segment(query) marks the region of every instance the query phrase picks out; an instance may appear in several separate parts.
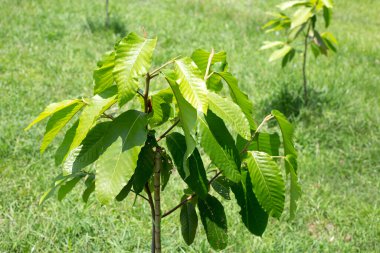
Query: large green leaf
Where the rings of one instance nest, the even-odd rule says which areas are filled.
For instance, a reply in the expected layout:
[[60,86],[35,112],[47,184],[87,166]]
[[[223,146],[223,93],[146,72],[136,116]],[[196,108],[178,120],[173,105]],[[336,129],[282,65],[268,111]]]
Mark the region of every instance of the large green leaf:
[[175,61],[175,65],[176,81],[179,85],[179,88],[182,94],[186,101],[190,103],[195,109],[206,114],[207,110],[208,101],[207,94],[207,88],[201,72],[191,58],[186,57]]
[[221,76],[224,79],[228,86],[230,91],[230,95],[234,102],[241,108],[247,119],[249,123],[252,130],[256,130],[257,126],[253,119],[253,108],[252,103],[249,99],[248,96],[239,89],[237,80],[231,73],[227,72],[219,72],[215,74],[217,74]]
[[325,26],[326,28],[329,27],[331,21],[332,15],[332,11],[331,9],[324,6],[323,9],[323,15],[325,23]]
[[214,190],[221,196],[225,199],[230,200],[230,182],[224,176],[220,176],[213,180],[211,184]]
[[61,185],[58,191],[58,199],[59,201],[63,200],[66,196],[77,184],[84,175],[80,177],[76,177],[68,181]]
[[95,84],[94,87],[94,94],[98,94],[102,92],[113,85],[114,82],[113,71],[115,63],[115,51],[114,51],[106,53],[107,54],[103,55],[102,60],[98,62],[98,68],[94,71],[93,76]]
[[208,192],[208,182],[204,166],[200,155],[196,147],[188,160],[189,171],[189,175],[187,176],[184,169],[183,164],[184,155],[186,151],[186,143],[185,138],[181,133],[174,132],[166,137],[166,143],[169,151],[173,159],[179,173],[181,177],[196,194],[201,198],[205,198]]
[[[138,155],[147,138],[147,132],[146,128],[147,122],[146,115],[138,111],[131,110],[122,114],[114,120],[105,137],[104,138],[107,142],[106,146],[108,146],[104,153],[100,156],[96,165],[96,187],[95,192],[99,201],[104,204],[109,203],[121,191],[133,174],[137,165]],[[112,142],[111,146],[107,144]]]
[[67,131],[62,142],[58,148],[55,154],[55,163],[57,166],[61,164],[64,160],[69,152],[70,146],[75,136],[76,129],[78,126],[78,119]]
[[272,156],[279,156],[279,150],[281,142],[280,141],[279,135],[276,133],[272,134],[266,133],[257,133],[254,139],[248,149],[249,150],[253,151],[253,150],[257,151],[261,151],[267,153]]
[[182,236],[187,245],[191,245],[193,242],[195,237],[198,224],[198,217],[195,208],[194,204],[191,202],[187,202],[186,204],[182,205],[180,215],[181,230]]
[[205,153],[209,156],[213,164],[217,167],[222,171],[224,176],[225,176],[230,180],[237,183],[240,179],[240,174],[238,170],[238,165],[236,164],[235,157],[233,150],[228,148],[224,149],[218,142],[211,131],[204,117],[200,116],[198,119],[198,131],[197,140],[199,144],[202,148]]
[[225,123],[228,126],[236,133],[247,139],[251,138],[250,137],[250,128],[249,123],[247,119],[239,106],[231,101],[216,94],[210,91],[208,95],[209,101],[209,109],[221,118]]
[[[276,110],[272,110],[271,114],[274,116],[278,123],[281,130],[283,142],[285,156],[288,155],[292,155],[296,158],[297,156],[297,152],[294,146],[294,139],[293,141],[294,131],[293,127],[291,124],[282,113]],[[287,173],[289,173],[290,169],[288,164],[286,162],[285,165]],[[296,159],[295,161],[296,164]]]
[[311,7],[300,7],[294,14],[292,18],[291,27],[291,29],[295,27],[299,26],[309,21],[310,18],[314,15],[313,12],[313,8]]
[[166,71],[165,74],[166,79],[171,87],[179,108],[179,117],[183,131],[184,131],[186,143],[186,151],[184,155],[183,163],[183,167],[185,171],[186,177],[190,174],[188,166],[188,162],[187,160],[192,153],[196,145],[194,138],[197,119],[197,112],[195,108],[190,104],[186,100],[180,90],[177,83],[175,81],[175,73]]
[[157,39],[146,39],[141,37],[134,33],[130,33],[123,39],[119,43],[116,48],[115,64],[113,72],[116,83],[117,83],[119,96],[118,97],[120,106],[123,105],[134,97],[138,89],[138,78],[146,74],[150,68],[153,52],[156,45]]
[[64,160],[71,151],[79,146],[86,136],[92,127],[93,127],[100,115],[116,102],[116,94],[115,96],[116,90],[112,87],[102,93],[96,95],[87,101],[88,105],[84,108],[79,118],[78,125],[75,130],[75,136],[68,138],[72,140],[69,148],[62,149],[61,151],[67,151],[66,154],[61,154]]
[[232,184],[231,188],[236,198],[237,202],[241,209],[239,213],[240,213],[243,222],[249,231],[254,235],[261,236],[265,230],[268,222],[268,215],[263,209],[260,205],[252,189],[253,189],[250,176],[244,169],[241,173],[242,175],[242,180],[237,184]]
[[168,121],[169,119],[173,114],[173,109],[172,105],[173,99],[173,93],[170,87],[166,89],[160,90],[159,92],[151,96],[152,111],[152,115],[149,119],[149,124],[151,127],[155,127],[160,125]]
[[[104,138],[112,122],[101,122],[94,126],[89,132],[85,138],[82,142],[81,145],[70,152],[68,157],[67,157],[63,167],[64,169],[63,174],[70,174],[79,171],[97,160],[103,151],[107,148],[105,145]],[[67,137],[70,138],[70,136]]]
[[61,110],[53,114],[51,118],[49,120],[46,126],[46,130],[42,141],[40,149],[41,153],[43,153],[51,142],[56,136],[59,132],[72,118],[84,105],[84,103],[83,102],[79,102],[68,106]]
[[290,179],[290,219],[294,219],[297,208],[297,202],[300,197],[301,197],[302,191],[300,186],[298,182],[298,178],[296,172],[296,168],[292,165],[296,165],[295,161],[295,157],[292,155],[287,155],[285,159],[285,163],[286,163],[289,169]]
[[157,144],[155,138],[154,134],[149,134],[146,142],[144,146],[141,150],[138,157],[137,166],[134,175],[133,186],[134,190],[136,193],[140,193],[144,188],[145,184],[153,174],[155,154],[155,148]]
[[285,194],[284,196],[285,187],[281,172],[277,164],[273,160],[269,154],[263,152],[257,151],[248,152],[245,162],[247,165],[253,187],[253,190],[259,202],[265,211],[274,217],[279,218],[283,212],[284,206]]
[[198,204],[199,213],[201,218],[202,223],[206,233],[207,239],[213,249],[217,250],[221,250],[226,248],[228,242],[227,227],[227,221],[223,206],[216,198],[208,194],[206,200],[199,199]]
[[67,107],[81,102],[82,101],[78,99],[74,99],[72,100],[65,100],[57,103],[53,103],[47,106],[42,113],[39,114],[36,119],[35,119],[24,129],[26,130],[30,129],[33,125],[44,119],[61,110]]

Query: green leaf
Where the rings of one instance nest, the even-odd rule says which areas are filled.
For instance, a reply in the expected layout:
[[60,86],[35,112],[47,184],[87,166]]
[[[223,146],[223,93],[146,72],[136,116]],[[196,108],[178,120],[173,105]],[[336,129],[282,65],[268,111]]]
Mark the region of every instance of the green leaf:
[[191,245],[194,241],[198,224],[198,218],[197,213],[196,213],[194,204],[190,202],[185,203],[187,204],[182,205],[180,215],[181,230],[182,236],[187,245]]
[[217,74],[221,76],[224,79],[228,86],[230,91],[230,95],[233,101],[241,108],[247,119],[252,130],[256,129],[258,127],[257,126],[253,119],[253,108],[252,103],[249,99],[248,96],[239,89],[237,80],[231,73],[227,72],[218,72]]
[[292,125],[291,124],[282,113],[276,110],[272,110],[271,114],[274,116],[278,123],[282,133],[283,142],[285,155],[291,154],[297,157],[297,152],[294,146],[294,142],[293,140],[294,134],[294,130]]
[[293,48],[290,46],[286,44],[285,44],[282,48],[277,50],[272,53],[269,59],[270,62],[274,61],[283,57],[287,55]]
[[227,126],[231,127],[235,133],[239,134],[246,139],[250,139],[250,126],[248,121],[241,109],[238,105],[227,99],[220,96],[213,92],[209,92],[208,96],[209,100],[209,109],[212,111],[222,119],[223,119]]
[[95,176],[93,175],[89,175],[86,180],[85,182],[86,188],[82,195],[82,198],[83,202],[87,203],[91,194],[95,191]]
[[41,205],[48,199],[53,195],[57,188],[58,188],[68,180],[71,176],[64,176],[61,174],[54,178],[52,185],[47,191],[45,191],[44,193],[41,197],[39,201],[39,205]]
[[217,250],[221,250],[226,248],[228,242],[227,227],[227,221],[223,206],[216,198],[208,194],[206,200],[199,199],[198,203],[198,207],[202,223],[206,233],[207,239],[213,249]]
[[197,141],[202,148],[204,152],[208,155],[212,162],[222,171],[224,176],[225,176],[230,180],[237,183],[240,179],[240,174],[238,170],[238,166],[235,160],[235,156],[232,150],[221,147],[217,140],[214,136],[209,127],[205,119],[201,115],[198,119],[198,130]]
[[295,49],[291,49],[284,57],[282,61],[282,67],[284,68],[287,64],[287,63],[291,62],[295,55],[295,51],[296,53]]
[[244,224],[251,233],[258,236],[262,236],[266,228],[268,221],[268,215],[263,209],[260,205],[252,189],[253,188],[249,174],[245,170],[241,172],[242,176],[242,180],[237,184],[232,184],[231,188],[236,198],[237,202],[241,209],[239,213],[240,213],[242,220]]
[[311,45],[311,49],[313,54],[316,59],[320,54],[321,53],[318,45],[313,41],[310,45]]
[[145,184],[153,174],[154,161],[155,157],[155,148],[157,145],[154,134],[148,134],[148,137],[146,142],[144,146],[141,150],[138,156],[137,166],[134,175],[133,186],[134,190],[136,193],[140,193],[144,188]]
[[124,186],[120,192],[116,197],[116,200],[119,201],[119,202],[124,200],[128,195],[132,188],[134,180],[134,176],[133,175],[129,181],[128,181],[127,185]]
[[173,168],[173,163],[169,155],[165,153],[163,154],[162,155],[163,161],[161,173],[161,190],[163,191],[165,188],[170,178]]
[[220,176],[214,180],[211,184],[213,188],[219,195],[228,200],[230,200],[230,187],[228,179],[227,180],[224,176]]
[[294,41],[298,36],[305,28],[307,24],[305,23],[301,25],[293,28],[289,30],[287,38],[287,43],[290,43]]
[[274,217],[279,218],[283,212],[285,196],[284,197],[285,187],[284,182],[282,177],[281,172],[277,164],[273,160],[269,154],[263,152],[257,151],[249,151],[245,160],[250,175],[254,193],[263,209],[268,213]]
[[186,100],[180,90],[177,83],[175,81],[175,73],[166,71],[165,75],[166,79],[171,87],[179,108],[179,116],[182,128],[184,132],[186,141],[186,151],[184,154],[183,163],[183,167],[185,172],[186,178],[190,174],[188,166],[188,159],[192,153],[195,148],[196,144],[195,139],[194,141],[195,130],[197,119],[197,112],[195,108],[190,104]]
[[199,153],[195,147],[193,154],[188,158],[189,175],[187,176],[183,167],[184,162],[183,161],[186,150],[186,144],[185,137],[179,133],[173,132],[166,137],[166,143],[169,151],[177,168],[178,173],[181,177],[194,192],[201,198],[205,198],[208,192],[208,182],[203,162]]
[[326,6],[328,8],[333,8],[333,5],[332,0],[322,0],[322,1],[325,7]]
[[314,43],[318,46],[321,53],[327,56],[328,54],[328,48],[326,44],[325,43],[325,42],[321,36],[318,31],[314,30]]
[[332,15],[332,10],[324,6],[323,9],[323,15],[325,23],[325,26],[326,28],[329,27]]
[[253,151],[253,150],[257,151],[261,151],[267,153],[272,156],[279,156],[280,140],[279,135],[276,133],[272,134],[266,133],[257,133],[253,141],[249,147],[248,150]]
[[285,43],[281,41],[272,41],[274,42],[268,41],[264,41],[264,45],[258,50],[264,50],[269,49],[274,47],[283,46]]
[[321,34],[321,36],[323,40],[329,49],[333,51],[333,52],[337,52],[336,45],[338,45],[338,43],[336,39],[333,35],[333,34],[329,32],[325,32]]
[[122,114],[114,120],[107,134],[104,139],[111,143],[102,155],[99,157],[96,168],[96,189],[95,191],[97,198],[101,203],[106,204],[116,197],[132,176],[136,167],[139,153],[147,138],[147,132],[146,128],[147,122],[146,116],[144,113],[137,111],[131,110]]
[[296,172],[296,170],[293,165],[296,165],[296,158],[292,155],[287,155],[285,159],[285,163],[287,164],[290,171],[290,219],[294,219],[297,208],[297,202],[300,197],[301,197],[302,193],[301,187],[300,186],[298,182],[298,178]]
[[112,87],[104,92],[96,95],[88,101],[88,105],[84,108],[79,118],[78,126],[76,128],[74,137],[72,137],[72,141],[69,148],[63,149],[60,151],[67,150],[67,154],[60,154],[64,157],[63,161],[71,151],[80,145],[92,127],[93,127],[100,115],[116,102],[115,97],[116,90]]
[[123,105],[134,97],[138,89],[138,78],[146,74],[150,68],[153,52],[156,45],[157,39],[146,39],[141,37],[134,33],[130,33],[123,39],[120,42],[116,47],[115,65],[114,67],[113,74],[118,87],[119,97],[119,106]]
[[290,1],[282,3],[276,6],[281,10],[282,10],[282,11],[287,9],[290,8],[302,5],[306,6],[311,3],[309,1],[301,0],[296,0],[294,1]]
[[40,151],[42,153],[43,153],[51,142],[59,132],[72,118],[79,110],[81,110],[85,103],[81,102],[77,102],[79,103],[76,103],[66,107],[55,113],[54,113],[47,123],[45,133],[41,144]]
[[83,175],[79,177],[75,177],[69,181],[68,181],[62,185],[60,187],[58,191],[58,200],[60,201],[64,199],[69,192],[73,189],[83,176]]
[[186,57],[179,60],[176,60],[175,63],[176,82],[179,84],[179,88],[185,100],[191,104],[194,108],[201,112],[206,113],[207,111],[208,100],[207,95],[207,88],[201,72],[191,58]]
[[78,119],[67,131],[62,142],[58,148],[55,154],[55,165],[60,165],[64,160],[69,152],[70,146],[75,136],[76,129],[78,126]]
[[76,148],[70,152],[64,164],[64,169],[63,174],[70,174],[78,171],[82,169],[96,161],[102,153],[107,147],[104,144],[104,138],[109,129],[113,122],[101,122],[94,126],[89,132],[78,148]]
[[94,83],[95,81],[94,90],[94,94],[98,94],[102,92],[112,86],[114,83],[113,71],[115,63],[115,51],[114,51],[106,53],[107,54],[103,55],[102,60],[97,63],[98,67],[93,73]]
[[299,26],[309,21],[310,18],[314,15],[312,11],[313,9],[310,7],[302,7],[298,9],[294,14],[291,21],[291,29],[295,27]]
[[82,101],[78,99],[73,99],[75,100],[65,100],[57,103],[53,103],[47,106],[42,113],[40,113],[36,119],[32,122],[24,129],[25,131],[29,129],[35,124],[44,119],[61,110],[67,107],[78,103]]
[[161,90],[157,93],[151,96],[152,110],[153,114],[152,115],[149,119],[149,124],[151,127],[155,127],[167,122],[172,115],[173,113],[172,103],[173,99],[173,93],[170,88],[166,89]]

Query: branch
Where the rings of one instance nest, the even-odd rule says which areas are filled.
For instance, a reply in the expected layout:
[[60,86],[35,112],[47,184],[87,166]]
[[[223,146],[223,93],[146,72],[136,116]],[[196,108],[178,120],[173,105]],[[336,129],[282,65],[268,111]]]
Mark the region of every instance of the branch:
[[148,198],[144,196],[139,193],[137,193],[133,190],[131,188],[131,192],[132,192],[141,197],[149,202],[149,199]]
[[158,137],[156,141],[158,142],[164,138],[165,138],[168,133],[180,122],[180,119],[177,119],[173,125],[168,129],[160,136]]
[[[193,193],[173,208],[163,214],[162,217],[163,218],[169,215],[185,204],[189,201],[193,199],[196,195],[196,193]],[[219,171],[209,180],[208,185],[211,185],[214,180],[223,172]]]
[[104,113],[101,115],[106,118],[108,118],[112,120],[114,120],[114,117],[111,115]]
[[160,71],[160,70],[164,68],[168,65],[172,63],[180,57],[181,56],[178,56],[174,58],[164,64],[151,72],[149,75],[152,77],[155,77]]
[[150,81],[151,78],[149,73],[147,73],[146,77],[146,81],[144,95],[143,94],[144,104],[144,109],[145,113],[148,113],[149,112],[148,103],[148,97],[149,93]]

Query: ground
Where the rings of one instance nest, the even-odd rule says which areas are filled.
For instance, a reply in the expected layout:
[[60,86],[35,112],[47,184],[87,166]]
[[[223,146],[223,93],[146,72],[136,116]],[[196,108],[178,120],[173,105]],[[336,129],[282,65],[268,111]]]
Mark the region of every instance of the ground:
[[[282,70],[279,62],[268,63],[269,52],[257,51],[263,41],[280,39],[280,35],[263,33],[260,27],[268,18],[267,14],[279,1],[216,1],[183,1],[110,1],[111,30],[104,30],[104,1],[18,1],[2,0],[0,11],[0,252],[146,252],[150,250],[149,206],[139,198],[133,206],[134,198],[107,206],[100,206],[93,196],[87,206],[80,201],[80,186],[61,202],[52,198],[42,206],[38,206],[38,199],[61,169],[54,166],[53,155],[61,137],[41,156],[38,146],[45,128],[40,125],[25,133],[23,129],[48,103],[82,95],[92,95],[92,70],[103,52],[112,49],[114,43],[123,34],[133,31],[159,37],[155,62],[157,66],[176,55],[189,55],[196,48],[227,50],[231,71],[238,77],[241,87],[248,93],[254,104],[256,121],[260,121],[274,107],[291,115],[296,129],[296,143],[300,153],[299,172],[303,193],[296,219],[289,221],[287,211],[280,220],[272,219],[262,238],[252,236],[241,223],[235,199],[225,203],[229,227],[229,247],[223,252],[380,252],[380,154],[380,84],[380,38],[378,13],[380,2],[371,0],[336,0],[331,30],[339,41],[339,53],[328,58],[310,59],[308,67],[312,99],[307,107],[299,103],[301,80],[301,58],[297,57],[292,65]],[[163,220],[163,246],[166,252],[211,252],[201,226],[193,246],[186,246],[180,235],[178,211],[172,216]],[[174,188],[163,195],[164,211],[176,204],[181,194],[181,188],[174,179],[168,186]]]

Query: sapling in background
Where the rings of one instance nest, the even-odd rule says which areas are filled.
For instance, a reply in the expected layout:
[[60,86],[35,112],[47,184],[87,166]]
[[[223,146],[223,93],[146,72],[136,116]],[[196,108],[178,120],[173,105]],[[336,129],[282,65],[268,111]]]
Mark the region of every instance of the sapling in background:
[[[269,61],[274,61],[282,58],[282,67],[284,67],[293,60],[296,53],[299,52],[303,54],[302,71],[303,79],[304,100],[306,104],[308,100],[308,83],[306,71],[307,54],[309,45],[315,58],[322,54],[328,56],[330,52],[336,52],[337,41],[331,32],[319,33],[320,25],[317,20],[324,19],[325,28],[328,28],[331,22],[333,4],[332,0],[297,0],[285,2],[277,6],[280,9],[279,13],[272,14],[274,18],[265,24],[263,28],[268,32],[284,31],[286,37],[286,41],[265,41],[260,50],[274,48],[278,48],[270,56]],[[292,16],[284,13],[290,9],[294,10]],[[302,44],[302,49],[299,45]]]
[[[76,98],[50,104],[27,128],[49,116],[41,146],[42,153],[57,135],[69,122],[73,120],[55,154],[55,163],[63,169],[50,188],[40,199],[41,204],[57,190],[60,201],[81,181],[86,187],[82,195],[83,201],[87,202],[93,193],[98,201],[105,205],[115,200],[122,202],[130,193],[147,202],[151,212],[152,226],[151,252],[161,252],[161,221],[180,208],[180,224],[184,242],[189,245],[194,241],[200,219],[211,247],[217,250],[225,249],[228,243],[227,216],[220,199],[229,200],[232,191],[241,210],[239,214],[243,223],[252,234],[261,236],[266,228],[269,217],[280,218],[285,206],[285,177],[288,181],[290,216],[295,216],[296,202],[301,192],[297,177],[297,153],[294,146],[292,126],[280,112],[272,111],[258,126],[252,118],[253,108],[248,96],[239,89],[237,80],[227,69],[226,53],[202,50],[196,50],[191,57],[175,57],[156,69],[151,69],[152,58],[157,39],[148,39],[131,33],[115,45],[114,49],[103,56],[94,72],[94,96]],[[161,192],[165,190],[169,180],[181,180],[185,181],[184,195],[178,196],[178,205],[168,210],[161,210],[161,202],[165,200]],[[276,133],[267,133],[263,131],[265,124],[270,120],[277,121],[282,138]],[[174,170],[178,171],[179,177],[171,176]],[[284,173],[280,168],[284,164]]]

